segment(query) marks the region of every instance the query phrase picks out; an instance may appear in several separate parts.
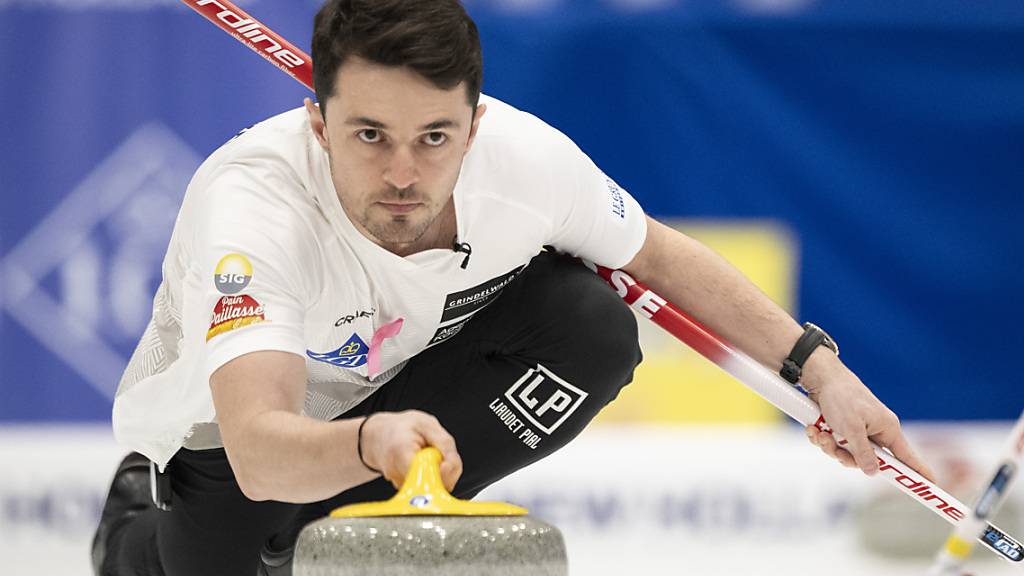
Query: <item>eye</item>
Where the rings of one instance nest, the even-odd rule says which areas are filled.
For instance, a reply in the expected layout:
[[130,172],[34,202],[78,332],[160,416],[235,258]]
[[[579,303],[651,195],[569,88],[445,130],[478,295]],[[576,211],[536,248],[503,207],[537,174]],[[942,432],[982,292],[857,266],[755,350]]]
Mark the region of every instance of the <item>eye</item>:
[[423,142],[429,146],[438,147],[442,145],[447,142],[448,138],[447,134],[440,132],[430,132],[424,137]]
[[360,140],[365,143],[372,144],[379,143],[381,140],[381,135],[379,131],[375,129],[363,129],[358,132],[357,135]]

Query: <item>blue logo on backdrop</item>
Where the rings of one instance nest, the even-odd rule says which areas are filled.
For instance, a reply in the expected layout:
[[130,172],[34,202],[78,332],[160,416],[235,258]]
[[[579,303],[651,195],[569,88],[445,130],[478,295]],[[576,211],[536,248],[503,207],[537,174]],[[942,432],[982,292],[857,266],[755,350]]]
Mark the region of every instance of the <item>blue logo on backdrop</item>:
[[307,354],[310,358],[344,368],[355,368],[366,364],[369,347],[357,334],[353,334],[340,348],[331,352],[323,353],[317,353],[307,350]]
[[[58,358],[106,398],[112,398],[131,353],[150,320],[155,291],[161,279],[160,267],[186,186],[201,159],[174,131],[155,121],[139,127],[93,168],[31,231],[0,259],[0,308],[48,350],[26,360]],[[12,341],[0,338],[8,346]]]

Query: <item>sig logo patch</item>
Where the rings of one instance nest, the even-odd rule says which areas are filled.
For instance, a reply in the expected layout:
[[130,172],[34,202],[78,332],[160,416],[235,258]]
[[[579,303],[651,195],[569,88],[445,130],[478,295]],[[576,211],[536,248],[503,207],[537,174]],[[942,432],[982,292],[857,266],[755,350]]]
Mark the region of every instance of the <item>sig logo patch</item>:
[[530,369],[505,392],[505,396],[509,402],[519,410],[522,415],[540,430],[548,434],[554,432],[582,403],[589,394],[567,382],[538,363],[536,369]]
[[345,368],[356,368],[366,364],[369,347],[355,332],[341,347],[333,351],[324,353],[318,353],[308,350],[306,355],[312,359]]
[[225,256],[219,261],[215,269],[214,279],[216,288],[221,294],[230,295],[237,294],[246,288],[250,282],[253,274],[252,264],[246,256],[236,253],[232,253]]
[[216,304],[211,318],[211,322],[206,339],[208,341],[221,334],[246,326],[266,321],[264,307],[253,297],[246,295],[224,296]]

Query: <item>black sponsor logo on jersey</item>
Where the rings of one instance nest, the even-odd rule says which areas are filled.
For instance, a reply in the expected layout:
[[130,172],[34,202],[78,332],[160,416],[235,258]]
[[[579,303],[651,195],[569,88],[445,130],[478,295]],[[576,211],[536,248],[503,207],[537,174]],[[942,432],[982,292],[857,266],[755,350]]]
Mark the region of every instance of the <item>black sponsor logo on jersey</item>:
[[360,318],[370,318],[376,314],[376,308],[372,308],[369,310],[362,310],[356,311],[341,317],[335,322],[334,326],[338,327],[349,324]]
[[474,313],[484,307],[496,298],[499,293],[514,279],[519,272],[523,270],[524,266],[520,266],[507,273],[482,283],[466,290],[447,295],[445,299],[445,304],[441,319],[442,323]]
[[543,366],[539,364],[535,368],[527,370],[504,394],[506,400],[519,411],[522,416],[536,427],[536,429],[549,435],[566,421],[588,396],[586,392],[566,381]]
[[458,334],[471,317],[467,317],[453,324],[439,327],[428,343],[427,347],[437,344],[453,337]]
[[526,267],[520,266],[505,274],[489,280],[471,288],[447,295],[440,320],[441,324],[429,341],[427,347],[443,342],[457,335],[474,314],[495,300],[503,289]]

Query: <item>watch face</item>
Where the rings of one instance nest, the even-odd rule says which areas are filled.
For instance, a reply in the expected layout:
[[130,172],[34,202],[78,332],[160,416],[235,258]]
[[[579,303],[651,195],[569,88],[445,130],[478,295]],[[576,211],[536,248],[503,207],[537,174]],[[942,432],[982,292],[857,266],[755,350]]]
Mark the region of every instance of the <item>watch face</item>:
[[834,353],[838,356],[839,354],[839,349],[837,343],[825,332],[825,340],[823,341],[823,345],[830,349]]

